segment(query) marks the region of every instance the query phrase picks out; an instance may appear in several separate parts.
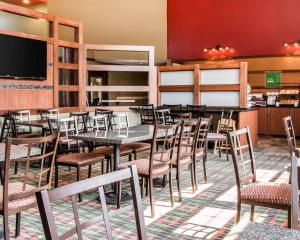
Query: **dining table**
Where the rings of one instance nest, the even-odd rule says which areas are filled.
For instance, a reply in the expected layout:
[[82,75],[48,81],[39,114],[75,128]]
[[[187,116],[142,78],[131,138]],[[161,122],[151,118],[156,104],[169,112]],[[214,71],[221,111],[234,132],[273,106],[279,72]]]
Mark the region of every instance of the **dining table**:
[[[28,152],[28,147],[25,145],[11,145],[11,157],[12,159],[16,159],[24,157],[26,157]],[[5,158],[5,154],[6,144],[4,143],[0,143],[0,162],[4,162]],[[33,147],[31,150],[31,155],[36,155],[40,154],[40,149],[38,148]]]
[[[138,125],[131,127],[118,129],[116,130],[101,130],[92,132],[75,134],[68,137],[71,139],[80,140],[84,142],[91,142],[103,144],[108,144],[113,146],[113,171],[117,171],[120,164],[120,146],[123,144],[129,143],[149,140],[153,138],[154,125]],[[115,204],[117,200],[116,184],[114,184],[113,191],[106,193],[107,203],[110,204]],[[129,201],[128,196],[125,191],[123,200],[123,191],[122,193],[122,202]],[[157,137],[164,137],[164,131],[158,133]]]

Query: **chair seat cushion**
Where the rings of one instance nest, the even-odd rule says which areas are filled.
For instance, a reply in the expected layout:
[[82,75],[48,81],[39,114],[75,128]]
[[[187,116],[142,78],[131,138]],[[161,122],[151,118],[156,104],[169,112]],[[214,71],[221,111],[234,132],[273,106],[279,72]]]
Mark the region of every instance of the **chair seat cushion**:
[[207,136],[207,140],[210,141],[226,141],[226,137],[227,138],[225,134],[217,133],[208,133]]
[[[91,152],[94,153],[95,153],[103,155],[107,157],[112,157],[113,155],[113,147],[111,146],[105,147],[107,146],[102,146],[104,147],[100,147],[93,151]],[[132,150],[127,148],[126,146],[121,145],[120,148],[120,155],[122,156],[126,156],[132,154]]]
[[270,204],[283,205],[287,205],[287,206],[291,205],[291,187],[289,184],[279,183],[270,182],[268,183],[253,183],[249,185],[241,190],[241,199],[244,200],[248,200],[257,202],[262,203]]
[[57,159],[57,163],[68,164],[72,165],[85,166],[95,163],[100,162],[103,160],[104,160],[104,156],[98,153],[70,153],[62,156]]
[[132,142],[134,143],[129,143],[121,145],[125,150],[126,148],[134,151],[138,153],[139,152],[149,151],[151,148],[151,144],[147,143],[139,142]]
[[[138,174],[145,176],[147,176],[150,174],[149,169],[149,159],[140,159],[136,160],[125,163],[119,165],[119,168],[122,169],[126,168],[132,165],[136,165],[137,166]],[[152,169],[152,174],[155,175],[163,175],[164,173],[168,172],[170,168],[169,164],[168,164],[164,162],[155,161],[154,159]]]
[[[8,202],[8,210],[10,211],[19,210],[17,209],[24,210],[25,210],[34,206],[36,202],[36,200],[35,195],[32,195],[32,196],[20,199],[14,200]],[[23,191],[24,184],[21,182],[12,182],[14,183],[9,183],[8,188],[8,193],[9,195],[26,193],[26,191],[31,191],[37,188],[28,184],[26,184],[25,191]],[[3,186],[0,186],[0,211],[3,211]]]

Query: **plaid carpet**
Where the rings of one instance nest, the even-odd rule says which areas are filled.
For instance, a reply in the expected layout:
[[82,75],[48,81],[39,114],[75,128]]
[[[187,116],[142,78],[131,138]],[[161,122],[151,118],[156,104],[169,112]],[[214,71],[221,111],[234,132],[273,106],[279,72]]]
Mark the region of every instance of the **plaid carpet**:
[[[207,168],[208,182],[204,184],[203,177],[202,164],[199,162],[197,167],[198,171],[198,191],[193,194],[191,189],[190,174],[189,169],[183,169],[182,178],[182,186],[183,200],[179,203],[177,200],[177,191],[175,177],[175,170],[173,176],[173,186],[175,198],[175,206],[172,208],[170,204],[168,186],[166,189],[160,188],[154,188],[155,210],[156,214],[155,218],[150,218],[149,200],[147,196],[143,201],[145,211],[146,229],[148,239],[220,239],[224,238],[235,224],[236,206],[235,201],[236,197],[235,178],[232,162],[227,162],[224,153],[220,159],[217,155],[208,154]],[[255,151],[257,175],[259,181],[268,181],[287,182],[288,178],[288,174],[285,169],[289,162],[289,157],[285,139],[277,138],[261,138]],[[38,208],[22,212],[21,227],[21,236],[17,239],[43,239],[43,231],[39,215]],[[122,216],[114,217],[112,220],[113,235],[115,239],[136,239],[136,234],[134,216],[133,212]],[[71,205],[69,200],[64,200],[53,206],[57,225],[59,233],[62,233],[74,226],[73,215]],[[257,207],[255,210],[255,221],[274,224],[281,226],[287,226],[287,215],[286,211]],[[83,193],[83,201],[79,206],[79,213],[82,220],[90,219],[101,214],[101,205],[96,201],[97,193]],[[84,231],[84,239],[105,239],[105,229],[103,223],[99,223]],[[69,172],[67,168],[62,168],[59,173],[60,177],[60,185],[62,185],[75,180],[75,169]],[[249,218],[250,207],[242,205],[242,218]],[[11,215],[10,219],[11,235],[14,236],[15,217]],[[102,171],[98,165],[93,168],[93,175],[97,175]],[[83,169],[81,179],[87,177],[87,169]]]

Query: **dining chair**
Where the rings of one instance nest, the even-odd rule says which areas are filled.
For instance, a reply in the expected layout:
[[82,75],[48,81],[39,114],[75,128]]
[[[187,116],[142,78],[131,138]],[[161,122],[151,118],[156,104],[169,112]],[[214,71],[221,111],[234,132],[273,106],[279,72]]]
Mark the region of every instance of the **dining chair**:
[[[106,231],[106,235],[107,239],[111,240],[113,239],[112,235],[111,222],[110,218],[120,216],[121,214],[125,214],[133,208],[135,213],[134,217],[135,219],[138,239],[142,240],[146,240],[146,233],[142,202],[140,194],[139,181],[136,166],[132,166],[129,168],[84,180],[54,189],[49,191],[45,190],[36,193],[37,200],[46,240],[57,240],[59,239],[64,240],[77,235],[77,239],[83,239],[83,230],[97,223],[103,219]],[[130,180],[133,203],[133,207],[130,205],[112,212],[108,211],[104,190],[104,186],[117,182]],[[102,215],[89,220],[85,219],[80,219],[78,211],[83,204],[78,205],[75,196],[83,192],[94,190],[97,189],[101,205]],[[55,222],[55,213],[52,207],[58,201],[67,198],[71,199],[75,226],[61,235],[59,236],[57,229],[59,228]]]
[[196,118],[205,117],[206,113],[206,105],[187,105],[187,111],[192,113],[192,118]]
[[83,133],[87,131],[87,124],[86,122],[89,115],[89,112],[71,112],[69,116],[71,118],[72,118],[76,119],[77,125],[77,129],[78,133]]
[[[20,110],[22,111],[10,112],[9,111],[9,115],[10,115],[16,120],[14,121],[25,122],[29,122],[33,119],[31,119],[31,114],[30,110]],[[31,127],[23,126],[16,126],[17,134],[32,134],[32,129]]]
[[[271,208],[287,210],[288,212],[288,226],[291,226],[291,185],[286,183],[264,182],[258,182],[256,178],[256,168],[254,155],[250,132],[248,127],[227,133],[229,143],[230,147],[230,151],[232,156],[237,188],[237,213],[236,222],[239,222],[241,211],[241,204],[246,204],[251,206],[250,220],[253,221],[255,206],[267,207]],[[240,139],[241,144],[237,145],[235,144],[236,138]],[[245,142],[244,144],[241,139],[242,137]]]
[[[151,211],[151,217],[155,216],[154,206],[153,187],[153,179],[161,176],[169,175],[169,185],[171,205],[173,208],[174,204],[173,198],[172,179],[172,154],[175,154],[175,150],[177,147],[176,140],[179,136],[179,129],[182,122],[178,122],[171,125],[166,125],[156,124],[154,128],[152,141],[150,154],[150,158],[143,158],[120,164],[118,169],[123,169],[136,164],[139,176],[142,178],[141,185],[142,192],[142,196],[144,196],[145,179],[149,188],[149,192]],[[120,206],[121,198],[121,184],[118,188],[118,206]],[[158,150],[157,148],[157,143],[161,146]]]
[[[197,159],[202,158],[204,181],[207,182],[207,173],[206,169],[207,153],[208,143],[207,138],[212,120],[212,116],[208,117],[204,117],[200,118],[199,130],[198,131],[197,142],[195,147],[194,156],[195,161],[194,166],[195,166],[195,170],[196,172],[197,166]],[[197,173],[195,172],[194,176],[195,174],[196,191],[198,186],[197,181]]]
[[[36,206],[35,192],[45,189],[51,189],[51,183],[54,163],[59,135],[50,135],[45,137],[33,138],[8,138],[6,143],[4,167],[4,181],[2,186],[0,186],[0,213],[3,217],[4,235],[6,240],[8,240],[10,235],[9,224],[9,216],[16,214],[16,229],[15,236],[19,236],[20,232],[21,212]],[[22,144],[28,147],[27,157],[16,158],[16,154],[12,154],[12,145],[20,145]],[[16,163],[20,164],[19,173],[15,174],[11,174],[11,168]],[[40,162],[40,168],[33,170],[30,166],[32,162]],[[40,154],[36,155],[32,155],[31,152],[33,148],[40,148]],[[48,158],[49,163],[46,162]]]
[[292,156],[294,152],[296,156],[299,157],[300,157],[300,150],[298,147],[297,149],[296,139],[295,135],[294,128],[291,116],[286,116],[288,117],[283,118],[283,121],[286,135],[288,144],[288,148],[291,156]]
[[[137,155],[151,150],[151,144],[144,142],[131,142],[133,143],[129,143],[123,144],[121,145],[121,149],[127,149],[131,150],[135,160],[137,159]],[[119,113],[115,115],[114,114],[115,123],[119,127],[117,127],[118,129],[127,128],[129,127],[129,123],[128,116],[126,113]]]
[[[70,135],[74,134],[78,134],[77,118],[71,118],[49,119],[50,130],[54,132],[56,131],[60,133],[59,146],[59,153],[56,159],[55,164],[55,187],[57,187],[60,174],[59,173],[59,166],[65,166],[70,168],[72,167],[76,168],[77,172],[77,181],[80,181],[80,172],[81,168],[88,167],[88,178],[90,178],[92,173],[92,165],[104,161],[104,156],[98,153],[91,153],[81,152],[81,146],[79,141],[75,140],[69,138]],[[82,201],[82,197],[83,196],[79,195],[79,200]],[[55,125],[55,127],[52,126]]]
[[112,110],[102,109],[96,108],[95,111],[95,116],[97,116],[101,115],[106,117],[108,125],[108,129],[113,129],[113,112]]
[[291,158],[292,163],[291,170],[291,183],[292,193],[291,200],[292,198],[291,205],[291,228],[294,229],[299,230],[299,199],[300,195],[299,186],[299,175],[300,159],[293,154]]
[[148,124],[153,125],[154,123],[154,105],[152,104],[148,104],[150,105],[145,105],[139,106],[139,110],[141,122],[142,125]]
[[182,121],[180,129],[180,133],[176,143],[178,145],[175,151],[172,156],[172,167],[176,169],[176,176],[178,192],[179,200],[180,201],[182,200],[181,187],[181,169],[185,166],[189,166],[190,170],[192,190],[194,194],[196,188],[196,184],[195,180],[196,178],[195,173],[196,175],[195,166],[195,159],[194,154],[196,149],[198,133],[200,124],[200,119],[192,121]]
[[170,109],[156,109],[155,108],[154,113],[155,124],[162,124],[164,125],[173,123],[173,121],[171,117],[171,113]]
[[217,148],[219,153],[219,157],[221,157],[221,151],[224,150],[226,151],[226,158],[228,162],[229,160],[229,156],[228,152],[229,150],[229,146],[227,140],[227,133],[230,131],[234,131],[235,129],[235,122],[232,120],[233,110],[227,110],[223,109],[222,111],[220,120],[218,122],[217,131],[214,133],[209,133],[207,137],[208,141],[213,141],[214,143],[214,153],[215,155]]
[[55,119],[59,119],[60,113],[59,114],[59,109],[43,109],[39,110],[39,111],[41,119],[42,120],[47,120],[48,118]]

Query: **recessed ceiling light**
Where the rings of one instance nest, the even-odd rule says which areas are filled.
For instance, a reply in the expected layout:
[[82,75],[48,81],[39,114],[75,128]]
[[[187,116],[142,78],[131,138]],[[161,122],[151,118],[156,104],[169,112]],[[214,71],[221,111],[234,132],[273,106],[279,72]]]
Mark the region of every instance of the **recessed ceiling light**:
[[30,0],[23,0],[24,5],[25,4],[29,4],[30,2]]

